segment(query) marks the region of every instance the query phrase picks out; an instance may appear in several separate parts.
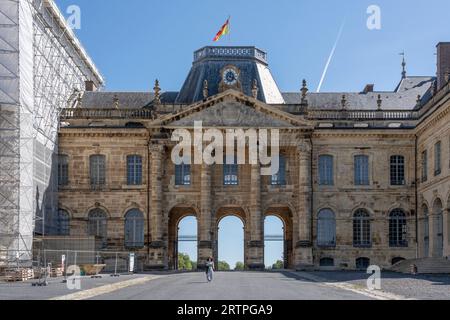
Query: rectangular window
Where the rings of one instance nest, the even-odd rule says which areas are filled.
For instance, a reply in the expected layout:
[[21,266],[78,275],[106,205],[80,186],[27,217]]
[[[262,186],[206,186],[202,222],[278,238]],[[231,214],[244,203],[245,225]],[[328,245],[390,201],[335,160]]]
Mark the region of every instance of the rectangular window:
[[354,171],[355,185],[359,186],[370,185],[369,174],[369,157],[364,155],[358,155],[360,156],[355,156]]
[[67,186],[69,182],[68,175],[69,172],[68,156],[64,155],[59,155],[58,158],[58,185],[61,186]]
[[175,166],[175,184],[178,186],[186,186],[191,184],[191,166],[183,163],[183,164]]
[[106,181],[105,176],[105,156],[101,155],[95,155],[90,157],[90,181],[92,188],[98,188],[105,185]]
[[441,162],[442,164],[441,157],[441,143],[439,140],[439,142],[435,144],[435,176],[437,176],[441,174]]
[[286,160],[285,156],[281,155],[279,157],[279,170],[277,174],[273,175],[272,174],[271,184],[273,185],[277,185],[281,186],[286,185]]
[[405,184],[405,158],[402,156],[392,156],[390,159],[390,169],[391,185],[396,186],[406,185]]
[[330,186],[334,185],[334,161],[333,156],[327,155],[323,155],[319,157],[319,185]]
[[127,156],[127,184],[131,186],[132,185],[141,185],[142,183],[142,157],[137,155]]
[[[227,161],[227,157],[224,157],[223,172],[224,181],[224,185],[229,186],[234,185],[238,185],[239,181],[238,180],[238,169],[237,158],[238,157],[234,156],[234,160],[232,159],[231,161]],[[227,162],[231,163],[233,164],[227,164],[229,163]]]
[[422,182],[426,182],[428,179],[428,153],[426,149],[422,154]]

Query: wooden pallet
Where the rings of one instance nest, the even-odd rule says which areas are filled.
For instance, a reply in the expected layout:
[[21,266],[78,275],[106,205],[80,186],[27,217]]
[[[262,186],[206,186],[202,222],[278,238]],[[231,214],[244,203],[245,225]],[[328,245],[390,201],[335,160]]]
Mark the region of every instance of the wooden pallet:
[[5,271],[3,278],[2,276],[3,281],[10,282],[22,282],[34,279],[34,270],[32,269],[20,269],[18,270],[11,270]]

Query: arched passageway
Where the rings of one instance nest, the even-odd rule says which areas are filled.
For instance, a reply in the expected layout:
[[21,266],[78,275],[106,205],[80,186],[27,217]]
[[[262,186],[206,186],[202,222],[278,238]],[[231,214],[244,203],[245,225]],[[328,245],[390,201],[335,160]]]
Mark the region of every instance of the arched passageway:
[[275,206],[268,209],[265,214],[264,233],[264,257],[266,268],[272,267],[271,261],[273,257],[281,252],[283,269],[293,268],[294,262],[293,237],[293,217],[292,212],[288,206]]
[[286,267],[285,262],[285,242],[284,225],[283,220],[276,216],[266,216],[264,223],[264,262],[266,269],[283,269]]
[[245,268],[247,264],[247,250],[245,244],[248,237],[248,232],[246,222],[247,221],[245,212],[242,208],[234,207],[226,207],[218,210],[217,215],[217,228],[214,255],[217,270],[227,270],[227,263],[230,270],[234,270],[238,262]]
[[168,263],[171,270],[178,270],[180,266],[184,270],[192,268],[186,268],[186,263],[179,261],[179,257],[186,258],[185,255],[189,255],[189,259],[193,269],[197,269],[198,243],[198,228],[197,213],[195,209],[190,207],[174,207],[169,214],[169,238],[168,245],[169,259]]

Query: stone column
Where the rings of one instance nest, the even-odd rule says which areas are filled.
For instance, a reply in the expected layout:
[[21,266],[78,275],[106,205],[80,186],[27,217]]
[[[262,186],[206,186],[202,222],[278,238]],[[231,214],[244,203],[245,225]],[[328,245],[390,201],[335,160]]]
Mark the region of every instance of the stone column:
[[198,236],[199,234],[198,251],[198,266],[200,269],[204,267],[206,260],[210,257],[214,257],[213,232],[212,205],[212,182],[211,178],[212,166],[203,163],[201,167],[201,203],[199,221],[199,229]]
[[311,183],[312,179],[311,174],[311,152],[312,148],[311,143],[307,140],[302,140],[298,146],[299,158],[299,179],[298,202],[298,242],[296,243],[295,258],[295,264],[298,269],[302,269],[313,264],[312,249],[312,237],[311,233],[312,219],[312,194]]
[[259,164],[251,165],[250,204],[250,240],[247,245],[248,255],[247,267],[252,270],[264,270],[264,220],[261,207],[261,169]]
[[149,252],[149,268],[154,269],[167,269],[167,246],[164,240],[163,230],[164,230],[163,194],[163,189],[162,185],[164,165],[163,164],[164,146],[156,142],[152,142],[149,147],[151,163],[150,164],[150,194],[150,228],[151,238]]
[[435,246],[436,248],[437,235],[436,237],[437,232],[436,227],[437,217],[434,213],[430,213],[429,216],[429,257],[436,257],[436,251]]
[[449,226],[450,218],[450,209],[446,209],[443,213],[443,235],[444,249],[443,247],[444,252],[444,256],[450,257],[450,247],[449,240],[450,224]]

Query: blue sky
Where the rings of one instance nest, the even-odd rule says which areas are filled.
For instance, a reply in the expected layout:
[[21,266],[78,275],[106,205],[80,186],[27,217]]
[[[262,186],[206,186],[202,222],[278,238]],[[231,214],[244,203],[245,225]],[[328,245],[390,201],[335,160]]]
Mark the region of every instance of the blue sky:
[[[133,91],[151,90],[155,78],[160,78],[163,90],[179,90],[191,66],[193,51],[205,45],[212,45],[212,39],[228,16],[232,17],[231,40],[220,41],[219,45],[255,45],[268,52],[270,67],[279,87],[284,91],[298,91],[302,77],[308,80],[311,89],[315,90],[343,19],[346,24],[322,91],[360,91],[366,83],[374,83],[379,90],[392,90],[399,80],[401,58],[398,54],[404,50],[407,55],[408,73],[412,75],[435,75],[435,47],[438,41],[450,40],[450,30],[448,26],[448,15],[450,4],[448,0],[413,1],[403,0],[348,0],[344,1],[326,0],[319,1],[287,0],[272,1],[268,0],[251,1],[231,0],[224,1],[204,0],[189,1],[179,0],[57,0],[59,6],[64,13],[69,5],[76,4],[81,8],[81,29],[76,32],[106,79],[108,90]],[[377,4],[381,9],[382,29],[371,31],[366,28],[367,6]]]
[[[193,51],[207,45],[213,45],[212,39],[230,14],[232,19],[230,39],[221,40],[217,45],[254,45],[268,52],[269,62],[272,73],[282,91],[298,91],[303,77],[308,80],[310,90],[316,89],[341,25],[345,20],[345,25],[321,91],[361,91],[367,83],[375,83],[375,90],[393,90],[399,81],[401,73],[401,61],[400,52],[405,51],[408,75],[436,75],[435,45],[440,41],[450,41],[450,30],[448,26],[449,0],[414,1],[408,0],[348,0],[344,1],[328,0],[317,1],[303,0],[265,0],[253,1],[231,0],[224,1],[204,0],[187,1],[179,0],[55,0],[67,17],[66,9],[71,5],[78,5],[81,10],[81,29],[76,32],[84,46],[106,79],[105,90],[132,91],[149,91],[153,87],[155,78],[159,78],[163,91],[176,91],[180,89],[191,67]],[[226,219],[221,227],[222,239],[230,240],[219,245],[220,257],[232,265],[242,259],[242,251],[236,249],[238,245],[243,243],[241,222],[235,219]],[[374,4],[381,8],[381,30],[369,30],[366,23],[368,18],[367,7]],[[282,250],[274,244],[270,244],[266,256],[267,260],[276,260]],[[191,234],[196,231],[191,223],[186,225],[186,233]],[[195,250],[186,245],[185,251],[195,257]],[[270,227],[276,229],[277,221],[270,223]]]

